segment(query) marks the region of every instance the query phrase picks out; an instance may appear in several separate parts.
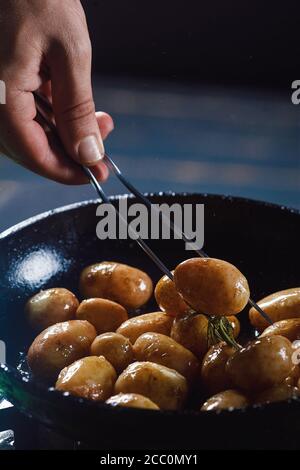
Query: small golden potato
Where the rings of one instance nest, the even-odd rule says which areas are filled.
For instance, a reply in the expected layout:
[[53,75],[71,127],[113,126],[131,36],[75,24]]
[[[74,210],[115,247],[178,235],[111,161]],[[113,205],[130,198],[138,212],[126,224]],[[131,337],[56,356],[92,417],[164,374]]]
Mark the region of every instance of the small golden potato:
[[[298,381],[300,377],[300,368],[298,364],[296,365],[294,365],[290,373],[286,378],[283,383],[293,386],[297,386]],[[293,361],[293,354],[292,356],[292,363]]]
[[97,333],[99,334],[116,331],[119,326],[128,319],[128,314],[124,307],[117,303],[106,299],[96,298],[91,298],[81,302],[77,310],[76,315],[77,319],[89,321],[96,329]]
[[249,405],[249,401],[248,401],[247,397],[240,392],[232,389],[233,390],[227,390],[219,393],[209,398],[202,406],[201,411],[209,411],[228,410],[239,409],[244,408]]
[[292,358],[292,347],[290,342],[287,338],[280,336],[269,336],[251,342],[245,347],[235,352],[228,360],[226,368],[233,383],[237,388],[251,392],[263,390],[279,384],[284,381],[291,372],[293,367]]
[[240,332],[240,323],[238,319],[235,315],[231,315],[233,316],[228,316],[227,319],[230,323],[233,329],[233,334],[234,338],[237,338],[239,336]]
[[96,336],[96,330],[88,321],[72,320],[66,322],[58,323],[49,327],[37,336],[30,347],[27,356],[27,361],[34,375],[46,379],[56,379],[60,371],[65,367],[71,364],[75,361],[85,356],[89,355],[91,345]]
[[208,348],[207,332],[208,322],[207,318],[201,314],[190,314],[181,316],[175,318],[171,331],[171,338],[192,352],[198,359],[202,360],[205,353],[207,352]]
[[149,299],[153,291],[153,287],[151,279],[145,272],[127,265],[115,262],[103,262],[86,267],[82,272],[80,278],[80,290],[84,298],[105,298],[117,302],[127,309],[137,309],[146,303]]
[[96,337],[91,346],[91,354],[94,356],[104,356],[113,366],[118,374],[122,372],[134,359],[133,352],[133,348],[128,338],[127,338],[122,335],[113,332],[109,332],[103,334]]
[[115,388],[115,393],[137,393],[147,397],[159,406],[159,408],[167,410],[173,410],[180,409],[183,405],[187,397],[188,389],[186,379],[176,371],[165,366],[149,362],[134,362],[125,369],[116,381]]
[[170,333],[171,327],[173,322],[173,318],[161,312],[154,312],[146,314],[140,315],[131,318],[126,321],[117,329],[117,333],[121,334],[129,339],[132,344],[134,344],[138,337],[147,332],[155,332],[167,335],[167,337]]
[[[174,282],[168,276],[164,275],[158,282],[155,288],[154,294],[158,305],[161,310],[165,312],[169,315],[174,317],[178,315],[182,315],[190,310],[190,308],[183,299],[176,289]],[[174,272],[172,270],[172,275]]]
[[[264,312],[270,317],[273,322],[277,322],[281,320],[285,320],[300,317],[300,287],[283,290],[276,292],[268,296],[257,302]],[[249,312],[249,318],[252,325],[260,332],[261,332],[270,325],[252,306]]]
[[70,394],[96,401],[105,401],[113,392],[114,385],[117,377],[116,373],[113,367],[104,357],[90,356],[78,360],[63,369],[60,373],[56,383],[55,388],[61,391],[70,393]]
[[226,365],[229,358],[234,354],[236,350],[228,345],[224,342],[222,342],[212,346],[208,351],[204,357],[201,370],[201,381],[203,386],[207,392],[211,395],[213,395],[225,390],[229,389],[232,385],[229,375],[226,369]]
[[106,400],[106,403],[113,406],[117,406],[133,408],[138,408],[147,409],[158,410],[159,408],[155,403],[148,398],[139,394],[135,393],[120,393],[113,396]]
[[137,339],[133,347],[135,358],[139,361],[147,361],[163,365],[175,370],[185,377],[190,382],[196,379],[196,378],[200,373],[200,363],[193,353],[168,336],[158,333],[153,333],[145,333]]
[[180,263],[176,268],[174,274],[174,279],[176,288],[182,295],[186,302],[195,310],[210,315],[214,315],[227,316],[239,313],[246,305],[250,296],[248,283],[246,279],[240,271],[233,265],[225,261],[213,258],[193,258]]
[[256,395],[254,402],[256,404],[265,404],[267,403],[283,401],[298,397],[300,396],[300,391],[297,387],[289,385],[285,383],[282,383],[271,388],[263,391]]
[[41,331],[48,327],[57,323],[74,319],[79,303],[75,295],[65,288],[50,288],[52,289],[43,290],[36,294],[27,301],[25,308],[25,312],[31,326],[36,330]]
[[274,323],[266,328],[260,336],[261,337],[277,335],[283,336],[287,338],[292,342],[300,339],[300,318],[293,318],[291,319],[281,320]]

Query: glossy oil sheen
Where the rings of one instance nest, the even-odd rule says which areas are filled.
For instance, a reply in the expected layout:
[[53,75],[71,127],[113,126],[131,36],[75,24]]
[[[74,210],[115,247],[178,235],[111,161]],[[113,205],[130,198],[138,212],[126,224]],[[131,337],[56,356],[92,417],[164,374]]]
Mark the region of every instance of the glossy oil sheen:
[[[26,323],[23,311],[26,300],[39,289],[60,286],[67,288],[79,296],[78,287],[79,274],[83,267],[104,260],[121,261],[145,270],[155,283],[162,275],[133,241],[100,241],[95,237],[97,200],[53,211],[30,220],[0,235],[0,338],[7,343],[7,365],[0,368],[0,390],[25,413],[74,437],[88,443],[91,447],[103,449],[124,448],[160,448],[164,449],[211,448],[298,448],[300,431],[300,403],[296,399],[290,403],[277,403],[267,406],[217,414],[192,411],[172,412],[116,408],[63,395],[21,375],[15,368],[20,360],[19,352],[27,349],[34,335]],[[152,196],[151,200],[156,203],[205,203],[205,250],[213,257],[225,259],[237,266],[248,279],[252,297],[257,300],[272,292],[299,285],[299,260],[300,216],[298,212],[277,206],[243,199],[209,195],[193,194],[183,195],[161,194]],[[193,253],[185,251],[183,241],[151,241],[150,246],[172,270],[184,258],[192,257]],[[240,315],[242,331],[250,328],[246,310]],[[142,312],[157,310],[153,300]],[[133,197],[128,203],[136,202]]]

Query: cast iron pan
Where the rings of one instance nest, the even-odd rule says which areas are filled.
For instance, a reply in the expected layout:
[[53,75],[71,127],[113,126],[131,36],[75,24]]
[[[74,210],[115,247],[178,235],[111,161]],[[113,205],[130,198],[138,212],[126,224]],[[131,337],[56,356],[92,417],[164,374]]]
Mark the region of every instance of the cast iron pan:
[[[300,402],[296,400],[259,407],[250,407],[243,411],[231,411],[203,413],[195,411],[171,412],[115,408],[64,395],[28,378],[15,368],[20,362],[20,351],[26,351],[34,336],[24,320],[23,310],[26,299],[40,289],[57,286],[69,288],[77,294],[79,273],[84,266],[102,260],[116,260],[136,266],[147,271],[155,282],[162,275],[136,244],[132,241],[98,240],[95,234],[97,219],[95,213],[99,201],[90,201],[55,210],[24,222],[0,235],[0,338],[7,344],[7,365],[0,368],[0,391],[23,412],[37,420],[73,438],[86,442],[91,448],[108,449],[181,449],[300,448]],[[299,285],[299,261],[300,215],[297,211],[274,205],[238,198],[196,194],[161,194],[150,196],[154,203],[205,203],[205,249],[211,256],[225,259],[237,265],[248,278],[253,299],[258,299],[274,291]],[[185,251],[183,241],[150,241],[152,248],[171,269],[186,257],[192,257],[192,253]],[[240,315],[243,330],[248,329],[247,310]],[[155,303],[147,305],[146,311],[156,310]],[[134,198],[128,198],[128,204],[136,202]]]

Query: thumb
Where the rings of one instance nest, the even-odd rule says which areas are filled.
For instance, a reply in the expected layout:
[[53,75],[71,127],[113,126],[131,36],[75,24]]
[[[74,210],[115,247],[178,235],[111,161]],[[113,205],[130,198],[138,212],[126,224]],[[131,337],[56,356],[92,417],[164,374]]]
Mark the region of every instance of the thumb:
[[88,166],[92,166],[98,163],[104,157],[104,147],[101,135],[95,114],[95,108],[92,91],[91,80],[91,55],[90,46],[83,49],[81,45],[80,51],[76,51],[76,54],[69,50],[67,54],[62,53],[55,55],[54,63],[50,64],[53,106],[56,123],[59,133],[66,150],[73,159],[79,163]]

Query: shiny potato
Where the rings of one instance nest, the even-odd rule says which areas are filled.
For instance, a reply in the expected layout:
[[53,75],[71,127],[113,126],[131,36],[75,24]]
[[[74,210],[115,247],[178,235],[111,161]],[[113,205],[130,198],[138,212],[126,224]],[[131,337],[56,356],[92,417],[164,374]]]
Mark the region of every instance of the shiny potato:
[[300,318],[293,318],[291,319],[281,320],[274,323],[266,328],[260,336],[261,337],[277,335],[283,336],[287,338],[292,342],[300,339]]
[[122,335],[113,332],[109,332],[100,335],[95,338],[91,346],[91,354],[94,356],[104,356],[113,366],[118,374],[122,372],[134,359],[133,352],[133,348],[128,338],[127,338]]
[[227,316],[239,313],[247,304],[249,297],[249,288],[247,280],[239,270],[231,264],[222,260],[211,258],[193,258],[180,263],[176,268],[174,274],[174,280],[176,288],[190,306],[195,310],[210,315],[214,315]]
[[229,358],[234,354],[236,350],[228,345],[224,342],[222,342],[212,346],[208,351],[204,357],[202,364],[201,373],[201,382],[206,391],[211,395],[213,395],[225,390],[232,388],[232,382],[226,369],[226,365]]
[[186,379],[176,371],[165,366],[149,362],[134,362],[126,368],[118,378],[115,385],[115,393],[137,393],[147,397],[159,406],[159,408],[167,410],[174,410],[182,408],[187,396],[188,388]]
[[129,339],[132,344],[134,344],[138,337],[147,332],[155,332],[167,335],[168,336],[170,334],[171,328],[173,322],[173,318],[161,312],[154,312],[146,314],[140,315],[131,318],[126,321],[117,329],[117,333],[121,334]]
[[[297,386],[299,378],[300,378],[300,368],[298,364],[296,365],[294,365],[290,373],[286,378],[283,383],[293,386]],[[294,364],[293,359],[293,354],[292,357],[292,361]]]
[[127,309],[137,309],[146,303],[149,299],[153,291],[153,287],[151,279],[145,272],[130,266],[124,264],[113,262],[103,262],[86,267],[82,272],[80,278],[80,290],[84,298],[105,298],[117,302]]
[[43,290],[36,294],[27,301],[25,308],[25,313],[31,326],[36,330],[41,331],[48,327],[57,323],[74,319],[79,303],[75,295],[65,288],[50,288],[52,289]]
[[238,391],[233,389],[231,389],[219,393],[211,397],[205,402],[201,408],[201,411],[209,411],[228,410],[239,409],[244,408],[249,405],[249,401],[245,395]]
[[235,315],[231,315],[233,316],[228,316],[227,318],[231,325],[233,330],[233,334],[234,338],[237,338],[239,336],[240,332],[240,323],[238,319]]
[[279,384],[284,381],[291,372],[294,364],[292,362],[292,347],[290,342],[287,338],[280,336],[263,337],[251,342],[245,347],[235,352],[228,360],[226,368],[230,378],[235,386],[240,389],[251,392],[263,390]]
[[148,398],[139,394],[135,393],[120,393],[113,396],[106,400],[106,403],[113,406],[117,406],[133,408],[138,408],[147,409],[158,410],[159,408],[155,403]]
[[208,349],[207,330],[208,324],[208,320],[204,315],[200,314],[192,315],[188,314],[175,318],[173,325],[171,329],[171,338],[192,352],[198,359],[202,360],[204,356]]
[[[257,302],[266,314],[270,317],[273,322],[295,318],[300,318],[300,287],[297,287],[276,292],[264,298]],[[252,306],[249,312],[249,318],[252,325],[260,332],[261,332],[270,325]]]
[[127,312],[123,306],[107,299],[95,298],[91,298],[81,302],[76,313],[76,318],[82,320],[87,320],[95,327],[97,332],[99,335],[103,333],[116,331],[119,326],[129,318]]
[[102,356],[90,356],[78,360],[63,369],[59,375],[55,387],[56,389],[64,392],[68,392],[73,395],[89,399],[95,401],[105,401],[113,392],[114,385],[117,378],[116,372],[111,364]]
[[292,399],[300,396],[300,391],[297,387],[289,385],[285,383],[283,383],[266,390],[264,390],[257,395],[254,400],[254,404],[265,404],[275,402],[283,401]]
[[37,336],[30,347],[27,356],[27,361],[34,375],[46,379],[56,379],[60,371],[65,367],[71,364],[75,361],[85,356],[89,355],[91,345],[96,336],[96,330],[88,321],[72,320],[66,322],[58,323],[49,327]]
[[[168,276],[164,275],[158,282],[155,288],[154,294],[158,305],[160,309],[168,314],[168,315],[173,316],[181,315],[189,311],[190,307],[186,303],[176,289],[174,282]],[[172,270],[172,275],[174,272]]]
[[137,361],[147,361],[166,366],[177,371],[190,382],[196,379],[196,378],[200,373],[200,363],[193,353],[168,336],[158,333],[145,333],[137,339],[133,347],[135,357]]

